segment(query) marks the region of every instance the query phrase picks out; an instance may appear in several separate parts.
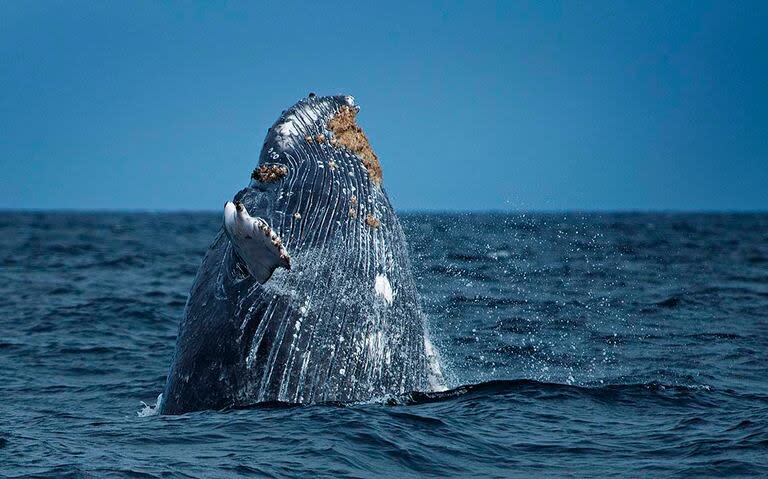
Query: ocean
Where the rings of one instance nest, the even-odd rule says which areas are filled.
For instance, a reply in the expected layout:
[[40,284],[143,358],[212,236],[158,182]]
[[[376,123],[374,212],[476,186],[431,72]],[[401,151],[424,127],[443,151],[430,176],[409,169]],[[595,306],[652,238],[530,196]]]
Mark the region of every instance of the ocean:
[[0,223],[0,477],[768,477],[768,214],[596,213],[409,213],[401,215],[432,339],[439,350],[452,390],[440,393],[415,392],[360,404],[265,404],[243,409],[161,416],[152,407],[163,388],[186,298],[202,257],[221,224],[219,213],[111,213],[3,212]]

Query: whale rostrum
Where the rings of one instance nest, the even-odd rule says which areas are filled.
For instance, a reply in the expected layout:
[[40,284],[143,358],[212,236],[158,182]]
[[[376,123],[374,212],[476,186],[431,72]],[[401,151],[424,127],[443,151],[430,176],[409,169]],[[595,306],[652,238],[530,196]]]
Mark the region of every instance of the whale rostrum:
[[217,409],[269,401],[300,403],[361,401],[383,396],[442,388],[444,382],[436,349],[432,346],[412,271],[402,227],[384,190],[381,166],[368,138],[355,120],[359,110],[351,96],[309,96],[285,111],[269,130],[249,184],[225,204],[222,228],[205,255],[189,295],[160,407],[163,413],[174,414],[203,409]]

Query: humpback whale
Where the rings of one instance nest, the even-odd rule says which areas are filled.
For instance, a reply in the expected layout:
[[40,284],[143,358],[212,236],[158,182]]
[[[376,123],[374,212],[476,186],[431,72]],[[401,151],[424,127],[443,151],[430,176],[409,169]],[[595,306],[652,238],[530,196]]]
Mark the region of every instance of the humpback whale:
[[229,408],[276,401],[292,403],[355,402],[414,391],[443,389],[443,378],[436,352],[430,343],[402,228],[384,189],[382,169],[366,135],[355,121],[359,110],[352,96],[321,97],[311,94],[286,110],[269,130],[250,183],[225,204],[222,227],[208,249],[193,283],[179,328],[175,350],[159,407],[162,414],[179,414],[196,410]]

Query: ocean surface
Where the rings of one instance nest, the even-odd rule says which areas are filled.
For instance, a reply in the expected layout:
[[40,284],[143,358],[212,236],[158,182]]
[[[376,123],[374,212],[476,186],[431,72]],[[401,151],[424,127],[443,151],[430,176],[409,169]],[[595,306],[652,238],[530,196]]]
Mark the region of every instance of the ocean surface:
[[768,214],[402,214],[429,328],[454,389],[443,393],[413,393],[363,404],[302,406],[275,404],[235,410],[198,412],[174,417],[157,415],[152,407],[163,388],[187,294],[204,253],[221,224],[220,214],[0,213],[0,477],[741,477],[768,476]]

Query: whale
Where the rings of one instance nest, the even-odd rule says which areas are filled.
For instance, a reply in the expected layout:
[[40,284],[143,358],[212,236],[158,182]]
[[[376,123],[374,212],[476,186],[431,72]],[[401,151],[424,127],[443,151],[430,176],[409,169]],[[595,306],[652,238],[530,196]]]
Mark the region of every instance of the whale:
[[225,203],[221,227],[203,258],[187,300],[167,378],[158,406],[161,414],[179,414],[201,410],[219,410],[276,402],[302,404],[363,402],[411,392],[446,389],[440,358],[430,339],[426,317],[421,306],[403,229],[383,186],[383,170],[364,130],[356,122],[360,109],[351,95],[321,96],[311,94],[284,111],[268,131],[257,164],[247,185]]

